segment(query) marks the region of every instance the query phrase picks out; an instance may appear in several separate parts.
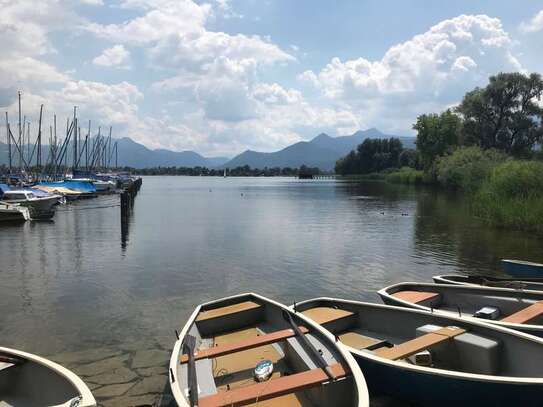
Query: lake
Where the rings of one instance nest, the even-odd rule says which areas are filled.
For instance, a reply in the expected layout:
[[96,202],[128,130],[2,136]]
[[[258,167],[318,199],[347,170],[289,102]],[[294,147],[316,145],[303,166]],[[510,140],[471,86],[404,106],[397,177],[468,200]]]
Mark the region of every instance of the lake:
[[[142,369],[155,366],[159,370],[167,365],[175,329],[180,329],[195,306],[205,301],[242,292],[253,291],[286,303],[322,295],[379,302],[375,291],[389,284],[402,281],[431,281],[432,275],[453,272],[499,274],[499,258],[519,258],[543,262],[543,240],[527,233],[490,228],[470,216],[461,197],[434,190],[375,182],[353,183],[330,180],[303,181],[286,178],[145,177],[127,227],[121,229],[119,196],[108,196],[59,207],[53,222],[28,222],[22,225],[0,226],[0,344],[44,355],[56,355],[55,359],[73,367],[76,372],[86,371],[78,363],[90,364],[86,376],[94,376],[108,369],[92,363],[101,360],[126,365],[138,360]],[[104,390],[99,382],[92,388],[101,389],[104,400],[131,393],[128,387]],[[144,378],[146,372],[140,370],[130,383]],[[113,359],[128,355],[119,363]],[[155,363],[140,362],[147,357]]]

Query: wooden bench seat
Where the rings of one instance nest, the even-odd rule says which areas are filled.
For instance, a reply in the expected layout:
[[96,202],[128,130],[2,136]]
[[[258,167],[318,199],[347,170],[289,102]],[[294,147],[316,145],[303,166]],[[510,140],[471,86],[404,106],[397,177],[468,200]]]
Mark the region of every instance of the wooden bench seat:
[[403,359],[428,348],[457,336],[466,332],[464,329],[456,327],[445,327],[435,331],[421,336],[406,342],[396,345],[391,348],[386,348],[378,349],[375,353],[376,355],[387,359],[394,360]]
[[418,291],[401,291],[391,294],[394,297],[408,302],[417,304],[421,302],[439,297],[439,293],[428,292]]
[[302,314],[307,317],[308,317],[317,323],[322,325],[335,320],[348,317],[355,314],[353,312],[341,309],[338,309],[330,307],[316,307],[303,311]]
[[500,320],[503,322],[522,324],[526,323],[539,316],[543,315],[543,301],[539,301],[525,308],[524,308],[519,311],[512,314]]
[[365,349],[373,346],[384,341],[357,333],[358,332],[349,331],[338,335],[340,341],[346,345],[359,350]]
[[[231,390],[220,392],[216,394],[200,398],[198,403],[199,407],[242,406],[260,400],[265,400],[285,395],[309,388],[318,386],[331,380],[322,368],[310,370],[262,382]],[[341,364],[336,364],[329,366],[337,379],[347,376],[347,372]]]
[[[206,349],[198,350],[194,355],[196,360],[207,358],[213,358],[254,348],[278,342],[294,336],[297,334],[291,329],[286,329],[284,330],[278,331],[262,335],[249,339],[235,343],[221,345]],[[188,360],[188,355],[184,354],[180,358],[180,363],[186,363]],[[300,326],[300,330],[304,334],[308,332],[307,328]]]
[[222,307],[210,309],[211,310],[204,310],[199,313],[196,319],[197,322],[204,321],[237,313],[254,309],[261,307],[261,305],[255,302],[251,301],[246,301]]

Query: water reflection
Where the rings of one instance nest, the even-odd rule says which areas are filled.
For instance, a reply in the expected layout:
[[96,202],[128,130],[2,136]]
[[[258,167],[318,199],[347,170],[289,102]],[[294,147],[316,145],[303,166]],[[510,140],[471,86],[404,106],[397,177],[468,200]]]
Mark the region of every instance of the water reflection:
[[117,197],[105,197],[66,206],[56,214],[55,222],[0,226],[0,309],[0,334],[5,344],[44,354],[105,345],[117,345],[135,339],[150,343],[158,336],[171,336],[197,304],[210,299],[247,291],[255,291],[287,303],[323,295],[378,301],[375,290],[394,282],[410,280],[430,280],[433,274],[461,271],[473,273],[495,271],[499,257],[516,257],[540,260],[542,239],[525,234],[489,228],[470,217],[461,198],[433,190],[376,183],[359,184],[330,181],[301,181],[284,178],[273,179],[182,177],[146,177],[130,216],[122,219]]

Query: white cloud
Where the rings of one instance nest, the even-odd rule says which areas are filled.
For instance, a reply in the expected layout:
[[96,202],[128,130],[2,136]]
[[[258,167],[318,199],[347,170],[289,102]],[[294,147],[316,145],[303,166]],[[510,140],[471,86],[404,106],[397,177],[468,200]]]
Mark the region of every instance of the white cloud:
[[537,32],[543,30],[543,10],[541,10],[527,22],[525,22],[521,23],[520,27],[521,31],[526,32]]
[[458,17],[440,22],[424,33],[390,48],[380,60],[372,61],[362,58],[345,61],[335,58],[319,72],[307,71],[299,75],[299,79],[316,87],[332,102],[347,107],[376,125],[390,131],[408,130],[418,114],[434,110],[440,110],[458,101],[465,92],[478,85],[484,84],[489,76],[500,71],[516,71],[522,68],[512,51],[513,45],[508,34],[503,30],[500,20],[483,15],[473,16],[462,15]]
[[128,68],[128,62],[130,58],[130,52],[122,45],[116,45],[112,47],[104,50],[102,54],[93,59],[93,64],[106,67]]
[[78,0],[83,4],[94,6],[103,6],[104,4],[103,0]]
[[113,24],[103,25],[96,23],[87,24],[87,29],[102,38],[119,43],[140,44],[138,45],[148,44],[173,35],[185,35],[202,33],[204,25],[210,13],[211,7],[207,4],[199,5],[190,0],[137,1],[124,1],[123,6],[129,8],[137,7],[147,9],[145,14],[120,24]]

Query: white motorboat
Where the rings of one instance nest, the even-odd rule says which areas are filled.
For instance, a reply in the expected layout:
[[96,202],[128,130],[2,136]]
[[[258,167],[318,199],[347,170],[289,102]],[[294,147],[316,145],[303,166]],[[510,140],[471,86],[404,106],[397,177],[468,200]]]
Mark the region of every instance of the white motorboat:
[[9,204],[4,202],[0,202],[0,223],[5,221],[10,222],[21,221],[25,221],[30,219],[30,214],[28,208],[22,206],[18,204]]
[[29,210],[31,219],[49,219],[53,217],[55,213],[55,205],[59,203],[62,198],[60,195],[53,194],[39,197],[35,195],[32,191],[23,189],[13,190],[5,191],[2,197],[3,201],[10,204],[19,204],[28,208]]

